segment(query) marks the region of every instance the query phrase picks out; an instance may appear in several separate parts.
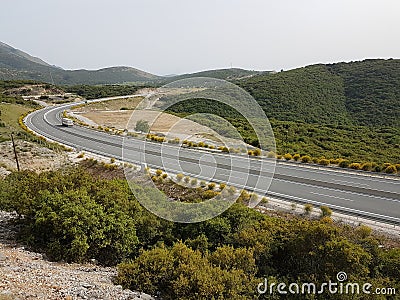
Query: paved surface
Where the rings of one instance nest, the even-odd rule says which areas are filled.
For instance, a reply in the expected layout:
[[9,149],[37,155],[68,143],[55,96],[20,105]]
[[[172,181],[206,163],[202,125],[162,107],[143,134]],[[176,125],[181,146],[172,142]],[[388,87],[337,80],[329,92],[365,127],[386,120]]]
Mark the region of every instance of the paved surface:
[[[341,170],[325,168],[313,168],[298,164],[282,162],[276,162],[272,159],[260,158],[249,159],[242,156],[227,156],[222,154],[183,148],[171,145],[148,142],[131,138],[126,138],[92,130],[78,126],[68,128],[62,127],[60,114],[68,105],[48,107],[30,114],[25,121],[28,127],[34,131],[46,137],[78,149],[132,162],[140,162],[144,158],[149,166],[162,168],[166,170],[183,173],[205,179],[214,177],[215,181],[227,182],[238,187],[244,186],[251,190],[264,192],[269,189],[268,194],[292,201],[312,203],[316,205],[326,205],[334,209],[376,218],[400,224],[400,180],[393,178],[378,177],[356,172],[345,172]],[[161,150],[163,154],[161,159]]]

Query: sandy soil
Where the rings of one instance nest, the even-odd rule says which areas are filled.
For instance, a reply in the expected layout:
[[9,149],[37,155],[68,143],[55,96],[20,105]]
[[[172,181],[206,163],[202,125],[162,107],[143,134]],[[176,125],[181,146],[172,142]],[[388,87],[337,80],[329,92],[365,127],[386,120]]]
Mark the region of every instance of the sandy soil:
[[[20,167],[23,170],[30,170],[38,172],[56,169],[69,162],[70,160],[67,153],[57,152],[51,150],[45,147],[42,147],[36,144],[25,141],[16,140],[16,146]],[[0,157],[0,175],[7,175],[11,171],[17,169],[12,143],[10,141],[6,142],[0,143],[0,153],[2,154]]]
[[165,134],[169,138],[177,137],[181,139],[189,139],[195,141],[197,139],[204,140],[203,136],[206,135],[218,136],[218,134],[211,129],[189,120],[180,118],[173,115],[150,110],[143,110],[141,111],[93,111],[80,114],[84,117],[97,124],[111,128],[124,129],[126,128],[130,131],[134,131],[135,126],[137,121],[142,120],[148,121],[151,126],[150,132]]

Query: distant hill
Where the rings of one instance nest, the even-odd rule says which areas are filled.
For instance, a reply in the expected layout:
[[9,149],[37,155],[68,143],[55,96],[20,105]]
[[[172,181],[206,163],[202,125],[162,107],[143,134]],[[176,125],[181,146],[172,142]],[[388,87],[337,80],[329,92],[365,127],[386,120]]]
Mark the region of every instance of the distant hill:
[[340,124],[400,127],[400,60],[396,59],[385,60],[381,59],[356,62],[321,65],[314,65],[270,75],[258,75],[235,82],[251,93],[260,104],[270,118],[289,121],[302,121],[308,123]]
[[0,80],[11,80],[22,79],[61,84],[111,84],[131,82],[146,82],[159,79],[161,77],[130,67],[112,67],[93,71],[85,70],[64,70],[58,67],[52,66],[40,59],[0,42]]
[[237,80],[251,77],[255,75],[258,75],[267,73],[269,72],[254,71],[241,69],[239,68],[231,68],[227,69],[222,69],[210,70],[199,72],[187,74],[179,75],[171,77],[170,76],[170,80],[179,80],[188,78],[199,77],[207,77],[220,79],[227,80]]

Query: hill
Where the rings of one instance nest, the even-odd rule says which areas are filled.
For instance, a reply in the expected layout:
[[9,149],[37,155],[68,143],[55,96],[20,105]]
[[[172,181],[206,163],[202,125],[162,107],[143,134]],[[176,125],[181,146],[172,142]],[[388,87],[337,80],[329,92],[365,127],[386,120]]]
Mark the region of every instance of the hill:
[[235,80],[247,78],[251,77],[255,75],[264,74],[269,72],[256,71],[246,70],[238,68],[230,68],[228,69],[224,69],[208,70],[200,72],[193,73],[173,76],[169,77],[168,80],[174,81],[188,78],[199,77],[207,77],[220,79],[227,80]]
[[383,126],[400,127],[400,60],[386,60],[379,59],[356,62],[325,65],[315,65],[270,75],[258,75],[235,82],[251,93],[264,109],[268,117],[286,121],[300,121],[308,123],[351,125]]
[[0,80],[12,80],[21,79],[38,81],[64,85],[77,84],[112,84],[130,82],[146,82],[158,79],[161,77],[130,67],[114,67],[91,71],[92,70],[64,70],[58,67],[52,66],[40,59],[0,42]]

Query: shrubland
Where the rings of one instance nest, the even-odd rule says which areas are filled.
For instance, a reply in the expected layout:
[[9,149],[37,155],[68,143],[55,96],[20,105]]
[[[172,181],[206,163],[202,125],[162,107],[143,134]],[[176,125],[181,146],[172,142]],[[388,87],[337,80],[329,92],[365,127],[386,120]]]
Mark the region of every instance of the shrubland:
[[[16,211],[21,229],[19,235],[22,242],[37,250],[45,252],[50,259],[57,261],[82,262],[94,259],[104,265],[118,265],[118,275],[115,282],[129,288],[160,296],[164,299],[257,299],[256,287],[265,278],[275,282],[324,282],[335,277],[339,271],[346,272],[352,282],[369,282],[375,286],[400,287],[400,270],[399,241],[375,234],[366,226],[351,227],[347,225],[334,223],[329,217],[329,210],[324,208],[325,214],[318,219],[308,217],[287,217],[283,214],[263,214],[247,207],[239,201],[218,217],[200,223],[188,224],[171,223],[158,218],[143,208],[132,194],[125,179],[109,179],[94,175],[88,169],[72,168],[38,174],[29,172],[12,173],[0,182],[0,206],[1,210]],[[180,192],[169,179],[159,175],[163,180],[164,190],[172,195]],[[366,299],[364,295],[324,295],[325,299]],[[195,201],[204,192],[196,187],[189,189],[190,201]],[[185,202],[185,195],[175,194],[175,198]],[[247,193],[241,193],[242,200],[252,196]],[[293,299],[303,299],[304,295],[293,295]],[[276,293],[272,298],[280,299]]]

